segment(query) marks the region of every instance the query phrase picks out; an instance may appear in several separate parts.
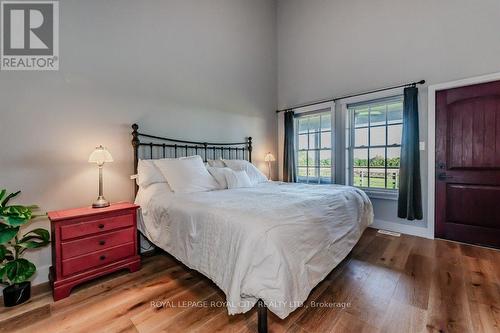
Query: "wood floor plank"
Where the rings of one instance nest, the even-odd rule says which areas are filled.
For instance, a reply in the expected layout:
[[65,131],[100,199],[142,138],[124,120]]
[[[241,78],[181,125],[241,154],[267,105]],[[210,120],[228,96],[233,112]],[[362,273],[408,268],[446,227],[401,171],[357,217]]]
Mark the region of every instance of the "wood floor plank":
[[448,269],[453,266],[460,270],[462,269],[462,256],[463,256],[459,243],[437,239],[433,242],[435,242],[435,260],[439,261],[439,264],[444,264],[445,262],[448,266]]
[[43,294],[33,297],[21,306],[11,307],[0,307],[0,322],[4,321],[5,319],[14,317],[19,316],[24,316],[28,313],[34,310],[38,310],[40,308],[47,307],[48,305],[50,311],[51,298],[50,297],[51,293],[43,293]]
[[355,247],[351,252],[352,256],[356,256],[364,252],[369,244],[371,244],[373,240],[374,241],[377,234],[377,230],[372,228],[367,228],[363,234],[363,235],[356,245]]
[[0,331],[1,333],[14,331],[18,328],[26,325],[26,323],[35,323],[40,321],[50,316],[51,311],[50,306],[49,300],[47,297],[47,302],[41,306],[35,307],[26,312],[17,315],[9,318],[2,321],[0,327]]
[[359,292],[352,302],[352,305],[348,308],[346,310],[351,316],[370,324],[371,326],[380,328],[382,326],[385,313],[398,283],[400,277],[400,273],[396,271],[388,269],[384,267],[373,266],[369,275],[365,283],[361,287]]
[[[270,333],[361,332],[469,332],[480,333],[500,332],[500,252],[441,240],[428,240],[404,235],[397,237],[377,234],[375,230],[368,229],[350,255],[337,266],[310,294],[304,305],[282,320],[270,313],[268,317]],[[142,269],[134,273],[120,272],[80,286],[67,298],[54,304],[50,294],[36,296],[25,305],[0,311],[0,332],[51,332],[112,332],[156,333],[161,332],[225,332],[244,333],[257,331],[257,317],[255,308],[244,314],[229,316],[224,306],[194,306],[188,302],[213,301],[225,301],[225,296],[212,281],[186,267],[168,255],[157,255],[144,260]],[[164,302],[162,307],[153,306],[152,302]]]
[[[172,290],[175,286],[181,284],[184,276],[190,273],[179,267],[172,267],[158,275],[156,279],[151,280],[147,280],[142,283],[138,283],[122,290],[108,293],[105,295],[99,295],[90,300],[86,300],[84,307],[80,306],[71,307],[64,311],[54,311],[53,316],[36,324],[41,326],[45,332],[90,332],[95,330],[100,327],[102,323],[118,318],[129,309],[133,308],[156,295]],[[31,331],[30,326],[27,331]]]
[[500,308],[494,305],[488,305],[474,302],[470,302],[469,306],[471,314],[472,322],[473,332],[477,332],[496,333],[500,332]]
[[203,280],[199,280],[197,283],[185,290],[170,297],[162,298],[161,301],[168,302],[166,306],[158,308],[150,308],[138,314],[131,317],[132,322],[134,323],[140,332],[157,332],[162,327],[168,325],[171,321],[175,320],[176,316],[189,309],[187,304],[190,302],[195,302],[204,299],[212,294],[217,293],[217,291],[210,282]]
[[468,300],[465,285],[465,281],[462,263],[460,259],[460,251],[455,251],[459,248],[455,246],[450,242],[441,242],[436,244],[436,250],[440,251],[441,255],[435,258],[436,263],[432,278],[429,298],[429,302],[427,322],[426,326],[429,331],[436,332],[472,332],[472,326]]
[[407,260],[404,271],[402,273],[398,282],[394,296],[400,302],[426,310],[428,306],[428,302],[431,279],[433,271],[433,263],[430,258],[417,254],[410,254]]
[[496,282],[500,284],[500,250],[494,250],[496,251],[491,251],[491,255],[490,262],[492,265],[494,269],[495,274]]
[[[286,332],[289,333],[311,333],[303,329],[299,326],[295,324],[292,325],[292,326],[288,328]],[[273,333],[274,333],[274,331],[270,331]]]
[[359,319],[358,317],[352,315],[347,312],[341,312],[340,316],[335,325],[330,332],[333,333],[376,333],[380,331],[377,327],[370,325],[369,323]]
[[224,308],[224,311],[214,316],[209,320],[201,326],[193,330],[194,333],[211,333],[222,332],[235,333],[240,332],[244,330],[256,328],[256,311],[253,310],[241,315],[228,315]]
[[393,298],[388,306],[382,327],[379,332],[390,333],[399,333],[403,332],[408,333],[419,333],[424,330],[426,321],[427,311],[420,308],[397,301]]
[[218,293],[214,293],[202,300],[200,305],[190,307],[175,317],[175,320],[168,321],[163,325],[161,325],[155,329],[158,332],[166,332],[179,333],[195,331],[201,327],[209,321],[211,317],[217,316],[219,314],[223,313],[224,309],[215,305],[209,305],[212,303],[222,303],[225,299],[224,295]]
[[270,331],[274,333],[283,333],[288,332],[291,328],[297,321],[301,317],[312,307],[312,302],[317,302],[319,296],[323,294],[330,284],[326,283],[321,283],[315,288],[313,290],[306,301],[304,303],[302,307],[300,307],[284,319],[281,319],[272,313],[268,313],[268,323]]
[[427,327],[431,330],[437,332],[472,332],[471,320],[468,305],[468,301],[465,289],[464,279],[460,271],[441,268],[435,271],[432,283],[431,294],[429,300]]
[[115,319],[114,321],[97,328],[91,331],[86,332],[101,333],[113,332],[126,333],[140,333],[130,319],[125,317],[120,317],[119,319]]
[[[309,332],[328,332],[333,328],[341,313],[342,309],[335,307],[325,307],[310,307],[309,311],[305,312],[303,316],[298,319],[295,324],[301,328]],[[318,303],[324,303],[326,304],[330,302],[337,302],[331,291],[327,289],[324,293],[320,295],[316,301]]]
[[112,304],[99,314],[98,319],[86,323],[77,328],[82,332],[92,332],[109,325],[110,329],[113,327],[113,323],[121,318],[130,318],[134,315],[151,308],[151,302],[157,299],[159,294],[162,298],[182,291],[194,284],[193,275],[189,272],[183,272],[183,275],[171,274],[168,279],[160,279],[152,281],[144,287],[140,287],[134,290],[130,290],[126,293],[108,298],[109,302]]
[[376,234],[372,239],[365,247],[362,251],[353,253],[353,258],[359,259],[359,260],[376,264],[380,262],[380,258],[384,256],[383,255],[387,248],[393,240],[392,237],[389,237],[378,234]]
[[434,240],[418,237],[414,237],[406,235],[402,235],[402,238],[406,239],[406,242],[411,242],[412,246],[410,254],[415,254],[427,257],[431,259],[435,258],[436,252],[436,243]]
[[312,300],[308,303],[309,307],[309,311],[304,312],[302,316],[298,318],[296,324],[307,331],[314,332],[326,332],[331,330],[339,316],[345,309],[339,306],[345,303],[351,304],[357,293],[365,282],[369,274],[370,265],[352,258],[347,265],[343,268],[342,274],[332,281],[327,287],[316,299]]
[[414,238],[410,238],[404,235],[400,237],[396,237],[390,236],[388,244],[381,256],[377,259],[377,264],[389,267],[398,270],[403,270],[405,266],[408,257],[413,246]]
[[481,258],[474,258],[465,256],[463,257],[464,265],[465,287],[466,288],[468,297],[470,302],[481,303],[487,305],[493,305],[500,308],[500,286],[496,281],[494,269],[490,262]]

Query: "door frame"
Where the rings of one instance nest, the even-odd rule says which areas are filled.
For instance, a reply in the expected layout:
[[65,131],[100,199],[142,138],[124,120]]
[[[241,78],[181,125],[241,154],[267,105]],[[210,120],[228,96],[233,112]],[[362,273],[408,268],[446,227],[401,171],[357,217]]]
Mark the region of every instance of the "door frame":
[[500,72],[458,80],[438,84],[430,85],[428,88],[428,188],[427,223],[427,238],[434,238],[435,232],[435,171],[436,173],[435,160],[436,110],[435,100],[436,102],[436,92],[438,91],[461,87],[471,85],[496,81],[500,80]]

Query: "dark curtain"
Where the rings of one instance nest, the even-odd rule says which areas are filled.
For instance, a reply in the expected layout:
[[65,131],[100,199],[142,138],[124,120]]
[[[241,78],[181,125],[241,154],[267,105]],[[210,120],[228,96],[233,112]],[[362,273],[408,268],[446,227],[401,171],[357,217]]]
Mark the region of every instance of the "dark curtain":
[[419,143],[419,130],[418,107],[418,88],[414,87],[406,87],[404,91],[403,124],[401,153],[400,170],[400,181],[398,203],[398,217],[410,220],[419,220],[423,219],[420,168]]
[[296,182],[295,161],[294,132],[294,111],[287,111],[284,115],[284,150],[283,173],[283,180],[286,182]]

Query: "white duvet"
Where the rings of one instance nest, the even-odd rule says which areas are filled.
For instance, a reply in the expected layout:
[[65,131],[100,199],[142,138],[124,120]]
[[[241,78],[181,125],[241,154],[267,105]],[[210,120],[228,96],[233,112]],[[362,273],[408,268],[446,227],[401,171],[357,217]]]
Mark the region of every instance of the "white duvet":
[[265,301],[269,309],[279,317],[284,318],[305,301],[311,291],[338,263],[344,259],[358,241],[365,228],[373,222],[373,212],[371,202],[363,191],[352,187],[332,185],[325,186],[268,182],[252,188],[246,188],[185,194],[176,194],[167,191],[165,184],[155,184],[139,191],[136,201],[142,208],[142,218],[139,222],[139,228],[149,240],[175,257],[189,267],[202,273],[216,283],[226,295],[229,314],[243,313],[251,309],[259,298]]

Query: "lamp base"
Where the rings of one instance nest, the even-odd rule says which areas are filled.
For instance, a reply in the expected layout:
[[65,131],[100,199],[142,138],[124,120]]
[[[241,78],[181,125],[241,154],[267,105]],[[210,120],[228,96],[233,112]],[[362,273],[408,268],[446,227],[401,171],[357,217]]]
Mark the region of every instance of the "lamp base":
[[110,202],[106,200],[103,196],[99,196],[98,198],[92,205],[93,208],[101,208],[108,207],[110,206]]

